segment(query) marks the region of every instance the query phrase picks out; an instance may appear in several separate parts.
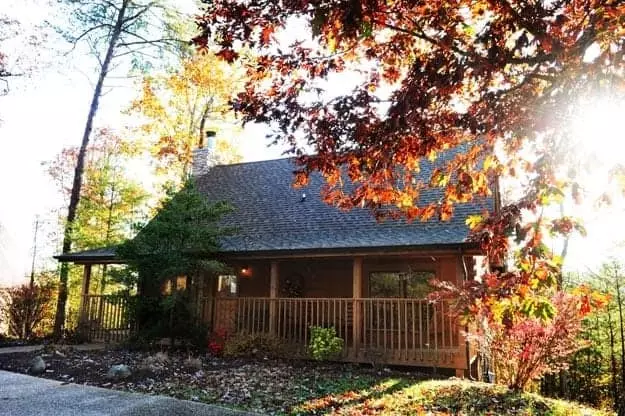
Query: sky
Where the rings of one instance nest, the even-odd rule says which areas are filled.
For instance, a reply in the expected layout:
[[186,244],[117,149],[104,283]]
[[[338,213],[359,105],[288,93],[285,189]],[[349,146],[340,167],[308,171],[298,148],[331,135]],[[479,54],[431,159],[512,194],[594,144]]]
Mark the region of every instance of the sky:
[[[0,260],[0,286],[23,280],[30,269],[35,218],[39,215],[43,222],[44,234],[46,230],[45,221],[51,220],[50,211],[59,207],[62,199],[41,164],[55,157],[63,148],[80,144],[93,89],[93,74],[88,71],[92,63],[87,57],[75,54],[67,58],[58,55],[68,50],[69,46],[55,38],[49,46],[58,50],[43,50],[36,52],[37,58],[44,62],[45,68],[35,72],[28,78],[16,78],[11,81],[9,94],[0,98],[0,245],[3,256]],[[120,126],[126,122],[120,112],[137,94],[134,83],[115,80],[116,87],[109,90],[102,98],[95,126]],[[278,148],[268,148],[264,130],[261,126],[248,124],[240,138],[241,152],[245,161],[263,160],[280,157],[282,151]],[[0,15],[7,14],[26,24],[25,31],[47,18],[46,7],[34,7],[44,5],[46,0],[1,0],[0,5]],[[17,38],[8,52],[29,54]],[[55,247],[38,247],[41,256],[49,257],[54,253]],[[38,264],[45,263],[45,259],[39,259]],[[45,234],[40,236],[40,242],[45,239]]]
[[[49,211],[59,207],[60,197],[40,163],[54,158],[65,146],[79,146],[93,86],[87,69],[91,64],[84,55],[58,59],[58,52],[28,50],[17,42],[15,49],[16,53],[34,54],[48,63],[45,69],[33,73],[32,77],[14,80],[8,95],[0,97],[0,252],[0,286],[21,281],[30,270],[34,222],[38,215],[45,221],[50,218]],[[582,270],[588,267],[595,268],[608,251],[617,256],[622,256],[622,248],[615,248],[615,243],[625,240],[625,210],[620,205],[598,213],[587,207],[576,213],[590,219],[587,225],[589,235],[586,239],[574,238],[569,247],[568,268]],[[119,113],[135,95],[134,83],[122,82],[103,97],[96,125],[101,126],[123,125],[125,121]],[[281,148],[268,148],[264,127],[251,125],[243,131],[240,143],[244,161],[262,160],[281,157]],[[50,9],[40,6],[47,0],[0,0],[0,15],[6,13],[31,26],[45,20]],[[53,254],[55,247],[39,247],[41,264]],[[66,50],[67,46],[56,40],[50,45],[59,50]],[[333,91],[337,91],[344,80],[335,80]]]

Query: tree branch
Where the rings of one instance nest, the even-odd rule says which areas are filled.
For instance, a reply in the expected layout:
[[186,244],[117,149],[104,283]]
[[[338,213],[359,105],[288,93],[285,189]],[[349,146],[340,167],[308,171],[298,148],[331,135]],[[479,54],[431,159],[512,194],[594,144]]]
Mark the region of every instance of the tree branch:
[[[176,42],[179,43],[186,43],[188,42],[180,39],[172,38],[160,38],[162,39],[157,39],[151,40],[145,39],[138,41],[121,43],[116,46],[121,47],[127,47],[135,45],[155,44],[162,43]],[[142,37],[135,35],[136,36],[140,38]]]
[[125,26],[126,24],[131,22],[135,20],[156,5],[156,2],[152,2],[142,7],[142,9],[133,15],[123,19],[123,25]]
[[78,43],[82,39],[90,33],[98,29],[102,28],[107,27],[112,30],[112,26],[109,24],[105,23],[103,24],[97,25],[93,27],[92,27],[85,31],[73,40],[73,45],[71,49],[63,55],[65,55],[66,56],[75,50],[76,47]]

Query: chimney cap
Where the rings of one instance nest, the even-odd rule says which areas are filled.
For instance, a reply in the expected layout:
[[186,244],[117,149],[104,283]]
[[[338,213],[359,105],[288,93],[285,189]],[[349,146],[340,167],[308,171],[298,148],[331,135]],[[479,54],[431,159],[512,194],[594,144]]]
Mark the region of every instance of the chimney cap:
[[210,148],[213,143],[210,142],[216,137],[217,133],[216,131],[212,130],[208,130],[203,133],[200,138],[200,142],[198,144],[198,148],[202,148],[206,147],[207,143],[207,141]]

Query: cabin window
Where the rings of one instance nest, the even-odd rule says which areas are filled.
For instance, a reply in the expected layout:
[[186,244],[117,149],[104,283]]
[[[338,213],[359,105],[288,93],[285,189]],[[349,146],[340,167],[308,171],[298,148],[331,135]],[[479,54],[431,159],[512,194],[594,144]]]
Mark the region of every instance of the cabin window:
[[163,284],[161,288],[161,293],[164,295],[170,295],[176,291],[186,290],[187,286],[187,276],[178,276],[173,278],[166,280]]
[[218,278],[218,286],[217,291],[220,296],[236,296],[238,292],[237,276],[233,275],[219,275]]
[[431,291],[431,287],[427,282],[435,277],[435,273],[430,271],[422,271],[396,272],[392,271],[390,272],[371,272],[369,276],[369,296],[375,298],[425,298]]

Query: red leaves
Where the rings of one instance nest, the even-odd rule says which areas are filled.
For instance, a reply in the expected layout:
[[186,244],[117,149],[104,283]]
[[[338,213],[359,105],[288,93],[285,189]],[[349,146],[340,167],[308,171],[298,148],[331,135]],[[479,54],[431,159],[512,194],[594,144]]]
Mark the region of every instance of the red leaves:
[[227,49],[223,49],[216,53],[216,57],[217,56],[225,60],[226,62],[231,63],[235,61],[239,56],[237,52],[230,48],[225,48]]
[[581,300],[579,309],[580,315],[584,316],[590,313],[592,309],[588,295],[584,295]]
[[208,349],[209,353],[215,356],[220,356],[223,352],[225,346],[225,342],[227,341],[229,336],[228,331],[224,328],[218,328],[209,336]]

